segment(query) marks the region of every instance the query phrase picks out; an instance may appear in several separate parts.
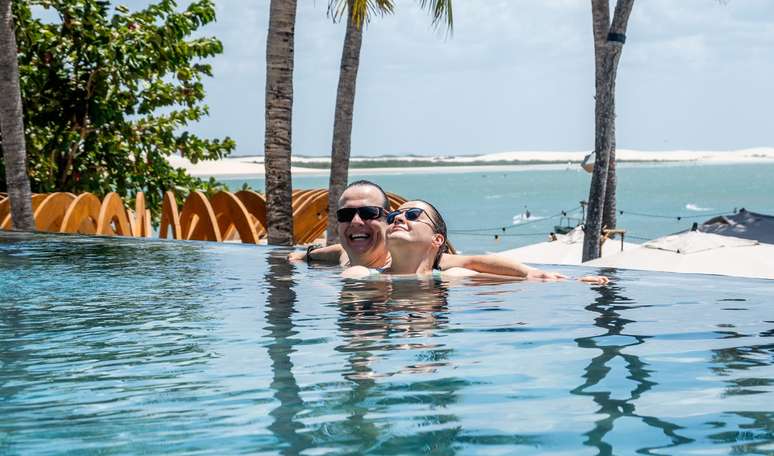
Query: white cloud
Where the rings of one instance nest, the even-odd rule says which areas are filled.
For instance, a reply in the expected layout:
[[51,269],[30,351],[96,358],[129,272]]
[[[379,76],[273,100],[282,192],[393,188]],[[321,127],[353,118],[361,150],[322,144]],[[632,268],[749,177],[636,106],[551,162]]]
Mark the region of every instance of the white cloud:
[[[587,0],[455,0],[455,29],[452,37],[431,28],[428,13],[417,8],[414,0],[398,0],[395,15],[376,19],[365,30],[355,115],[353,153],[457,153],[490,152],[530,148],[583,150],[589,148],[593,139],[593,69],[590,4]],[[766,117],[774,101],[774,91],[768,80],[774,69],[770,56],[774,43],[774,3],[769,0],[730,0],[724,4],[714,0],[647,0],[634,5],[619,74],[618,144],[632,148],[729,148],[774,144],[774,132],[754,119]],[[198,128],[209,135],[236,137],[242,154],[260,152],[263,142],[264,55],[269,1],[218,0],[218,23],[207,27],[204,33],[217,35],[225,44],[225,54],[215,59],[215,79],[207,83],[212,117]],[[299,0],[296,33],[294,144],[295,152],[325,154],[329,152],[333,110],[344,27],[326,18],[326,0]]]

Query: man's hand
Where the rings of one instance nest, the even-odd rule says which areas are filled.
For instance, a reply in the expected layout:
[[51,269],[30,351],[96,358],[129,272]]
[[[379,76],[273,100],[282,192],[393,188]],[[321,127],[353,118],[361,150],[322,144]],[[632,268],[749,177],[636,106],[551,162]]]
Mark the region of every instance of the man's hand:
[[292,262],[297,261],[305,261],[306,259],[306,252],[302,251],[296,251],[288,254],[287,259],[287,260]]

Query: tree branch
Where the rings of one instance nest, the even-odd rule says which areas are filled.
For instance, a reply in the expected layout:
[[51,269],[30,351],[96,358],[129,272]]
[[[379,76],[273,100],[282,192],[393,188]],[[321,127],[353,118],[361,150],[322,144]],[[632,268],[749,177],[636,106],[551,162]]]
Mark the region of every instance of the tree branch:
[[593,21],[593,32],[595,44],[595,48],[597,48],[605,45],[610,27],[610,17],[609,0],[591,0]]
[[633,6],[634,0],[618,0],[615,8],[613,20],[610,28],[609,33],[621,34],[625,35],[629,19]]

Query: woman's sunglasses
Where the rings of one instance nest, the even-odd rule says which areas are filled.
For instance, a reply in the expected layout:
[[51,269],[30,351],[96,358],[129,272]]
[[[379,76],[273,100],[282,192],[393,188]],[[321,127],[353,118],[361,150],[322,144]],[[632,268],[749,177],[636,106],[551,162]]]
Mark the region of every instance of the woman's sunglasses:
[[376,219],[382,216],[382,214],[386,212],[384,208],[376,206],[361,206],[363,207],[344,208],[338,209],[336,213],[338,222],[343,223],[347,223],[351,222],[356,214],[363,220],[371,220]]
[[[421,214],[425,212],[423,208],[410,208],[406,209],[401,209],[388,213],[386,220],[388,225],[393,224],[397,216],[401,214],[404,214],[405,219],[409,221],[417,221],[427,223],[421,220],[418,220]],[[437,229],[435,222],[428,216],[429,221],[430,219],[430,223],[433,228]]]

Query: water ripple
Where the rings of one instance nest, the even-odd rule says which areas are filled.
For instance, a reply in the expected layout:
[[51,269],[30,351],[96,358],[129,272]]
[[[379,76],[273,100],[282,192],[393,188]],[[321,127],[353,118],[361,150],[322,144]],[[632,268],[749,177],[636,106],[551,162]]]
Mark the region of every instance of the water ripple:
[[[287,263],[284,250],[234,245],[2,233],[0,237],[0,454],[103,453],[231,454],[236,453],[333,454],[394,453],[509,453],[622,454],[636,453],[771,452],[774,436],[774,323],[769,316],[774,287],[770,281],[618,271],[610,287],[590,287],[576,282],[542,283],[479,280],[453,284],[436,281],[367,282],[341,280],[336,268],[315,268]],[[579,276],[575,268],[561,270]]]

